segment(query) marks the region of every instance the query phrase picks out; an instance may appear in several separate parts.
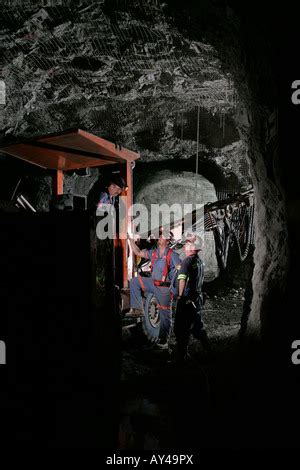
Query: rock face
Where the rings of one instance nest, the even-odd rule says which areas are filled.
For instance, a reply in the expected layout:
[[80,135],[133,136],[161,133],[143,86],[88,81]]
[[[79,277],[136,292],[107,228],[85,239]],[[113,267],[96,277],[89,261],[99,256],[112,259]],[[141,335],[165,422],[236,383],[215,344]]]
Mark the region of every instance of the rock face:
[[[269,14],[260,4],[259,13],[249,4],[241,5],[234,1],[224,2],[191,1],[184,3],[175,1],[137,0],[68,1],[50,0],[38,4],[33,1],[9,1],[1,2],[2,48],[1,80],[5,83],[6,95],[5,104],[0,104],[1,141],[9,142],[15,139],[80,127],[141,153],[141,160],[136,169],[156,169],[159,162],[174,170],[178,164],[181,171],[194,171],[197,159],[200,173],[218,188],[243,188],[253,181],[256,194],[256,243],[252,309],[249,320],[250,330],[257,336],[272,324],[272,308],[283,297],[287,269],[287,237],[283,191],[277,168],[277,91],[273,73],[273,53],[264,34],[265,26],[269,24]],[[0,165],[6,161],[1,156]]]
[[1,119],[2,136],[9,138],[39,135],[75,127],[86,128],[91,132],[121,143],[127,147],[141,152],[143,161],[189,158],[197,153],[205,160],[216,157],[220,160],[218,164],[227,176],[238,173],[226,160],[232,160],[232,147],[239,147],[237,153],[245,160],[246,147],[242,143],[238,131],[235,116],[238,105],[238,96],[230,73],[224,73],[216,49],[206,42],[196,38],[190,39],[172,23],[172,18],[167,5],[151,0],[145,2],[125,1],[78,2],[62,4],[55,1],[41,8],[33,2],[24,2],[22,19],[13,1],[1,7],[3,30],[3,58],[2,79],[6,86],[7,100]]

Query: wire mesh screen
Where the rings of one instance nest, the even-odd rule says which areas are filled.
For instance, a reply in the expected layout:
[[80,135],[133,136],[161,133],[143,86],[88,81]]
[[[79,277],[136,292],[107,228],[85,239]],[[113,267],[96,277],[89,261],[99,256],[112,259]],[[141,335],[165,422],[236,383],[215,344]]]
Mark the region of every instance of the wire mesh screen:
[[[244,206],[235,210],[232,216],[232,220],[236,230],[239,230],[241,228],[246,217],[248,218],[250,227],[250,244],[254,246],[254,205],[248,207]],[[235,188],[222,188],[216,190],[217,200],[223,200],[233,196],[240,192]],[[247,236],[245,231],[245,233],[240,233],[241,242],[247,242],[242,238]],[[207,219],[207,223],[209,222]]]

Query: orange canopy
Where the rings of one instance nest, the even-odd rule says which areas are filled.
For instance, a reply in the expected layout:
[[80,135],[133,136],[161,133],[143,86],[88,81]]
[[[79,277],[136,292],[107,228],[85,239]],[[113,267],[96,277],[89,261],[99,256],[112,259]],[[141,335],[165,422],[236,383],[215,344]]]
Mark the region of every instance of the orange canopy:
[[0,151],[45,169],[49,169],[65,171],[111,164],[120,163],[131,162],[139,158],[139,154],[124,148],[118,145],[79,129],[69,131],[41,137],[35,139],[8,145],[0,148]]

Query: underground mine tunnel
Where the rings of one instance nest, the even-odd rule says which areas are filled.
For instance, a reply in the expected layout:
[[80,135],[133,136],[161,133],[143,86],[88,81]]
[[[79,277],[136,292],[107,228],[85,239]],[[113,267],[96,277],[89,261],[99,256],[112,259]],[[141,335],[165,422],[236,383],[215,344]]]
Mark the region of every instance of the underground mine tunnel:
[[[296,321],[283,305],[294,296],[291,281],[297,261],[288,265],[288,250],[296,250],[287,244],[295,233],[295,221],[288,219],[286,201],[293,198],[293,187],[285,180],[290,161],[283,160],[278,148],[278,94],[271,43],[278,47],[271,25],[270,12],[246,3],[243,7],[234,1],[198,2],[117,1],[81,2],[63,5],[55,1],[42,7],[33,2],[25,2],[21,10],[12,3],[0,5],[4,41],[2,74],[8,99],[1,106],[1,245],[2,295],[11,299],[10,309],[1,320],[1,338],[7,341],[7,356],[11,361],[0,406],[12,409],[13,417],[8,428],[15,442],[42,443],[55,447],[85,447],[143,449],[260,446],[280,441],[289,408],[280,407],[275,419],[272,411],[282,387],[280,348],[285,348]],[[48,135],[61,136],[72,129],[81,129],[114,145],[113,158],[125,148],[139,155],[133,166],[133,201],[148,206],[157,203],[198,203],[206,206],[226,200],[230,203],[211,211],[219,219],[218,229],[205,231],[206,301],[204,318],[217,358],[211,363],[195,340],[190,343],[191,361],[184,370],[174,368],[166,355],[155,350],[143,335],[140,323],[123,323],[119,310],[119,290],[115,288],[127,250],[125,242],[114,258],[111,244],[101,247],[95,235],[95,209],[100,186],[119,164],[65,168],[60,198],[52,199],[60,178],[53,178],[53,167],[31,164],[37,149],[63,152],[57,159],[65,157],[66,141],[39,143],[38,138]],[[69,143],[68,162],[78,162],[78,158],[96,158],[94,144]],[[233,229],[224,259],[224,217],[231,208]],[[24,142],[35,139],[30,153],[12,153],[8,146]],[[278,387],[272,367],[267,367],[270,352],[274,350],[281,383]],[[250,193],[240,205],[235,207],[238,195]],[[203,423],[198,436],[193,433],[194,424]],[[281,313],[286,310],[284,326]]]

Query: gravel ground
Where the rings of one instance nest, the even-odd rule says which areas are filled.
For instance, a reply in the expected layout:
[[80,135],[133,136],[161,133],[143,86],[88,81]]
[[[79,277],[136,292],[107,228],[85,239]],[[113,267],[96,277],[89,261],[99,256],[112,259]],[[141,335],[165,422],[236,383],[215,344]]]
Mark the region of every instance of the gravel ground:
[[[199,342],[195,339],[190,339],[189,352],[190,357],[185,365],[180,367],[172,361],[172,353],[176,347],[173,334],[169,346],[169,351],[162,351],[147,342],[141,331],[140,324],[123,330],[123,354],[121,388],[122,394],[120,432],[120,449],[161,449],[171,446],[179,446],[188,434],[181,435],[193,413],[190,408],[197,410],[198,399],[206,404],[205,409],[215,411],[222,407],[225,399],[232,400],[232,387],[227,388],[224,384],[232,384],[236,375],[236,352],[238,345],[238,336],[244,300],[244,288],[232,289],[227,288],[215,295],[210,295],[206,301],[203,320],[216,357],[213,361],[209,358]],[[186,395],[186,387],[182,384],[188,384],[193,391],[187,400],[183,399]],[[211,413],[207,421],[212,425]],[[171,401],[165,398],[172,395]]]
[[223,338],[236,334],[240,326],[244,299],[244,291],[243,287],[238,289],[229,289],[227,292],[220,295],[219,296],[215,295],[207,299],[204,310],[203,319],[209,336],[213,339]]

